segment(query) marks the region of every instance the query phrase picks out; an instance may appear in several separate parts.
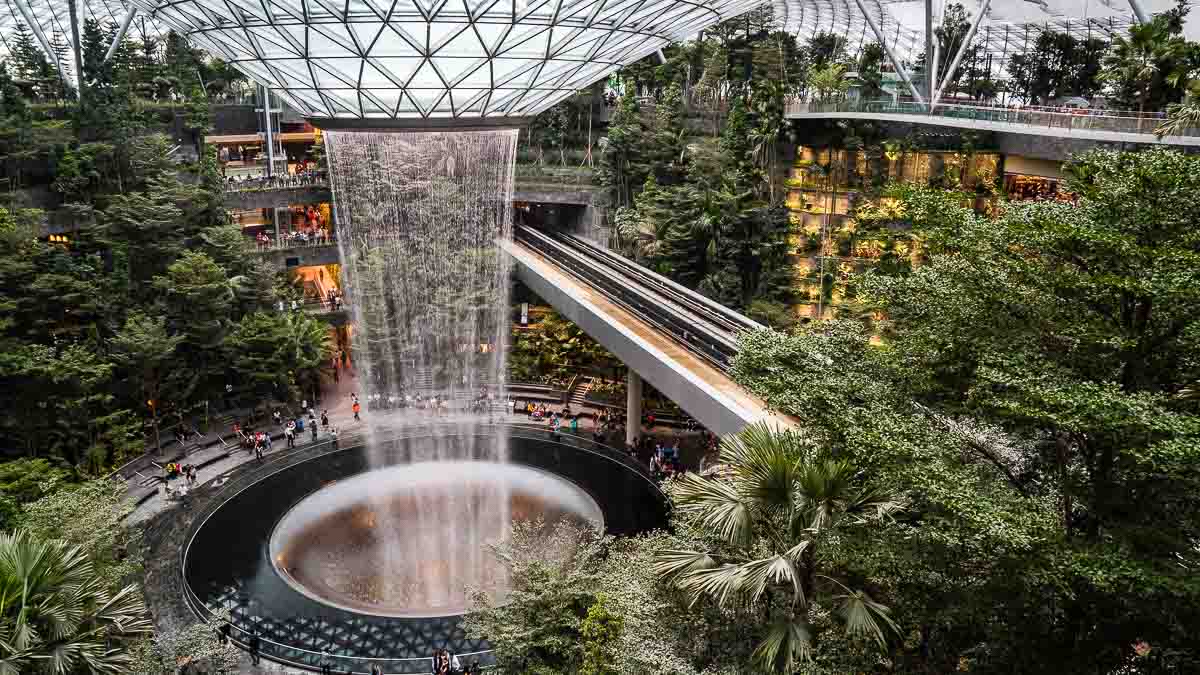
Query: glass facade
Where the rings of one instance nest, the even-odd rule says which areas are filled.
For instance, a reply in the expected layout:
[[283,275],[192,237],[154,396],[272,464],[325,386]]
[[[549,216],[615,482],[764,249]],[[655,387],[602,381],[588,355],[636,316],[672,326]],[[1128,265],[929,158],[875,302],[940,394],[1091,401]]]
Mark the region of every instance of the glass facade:
[[[620,67],[655,52],[671,41],[687,38],[712,25],[763,4],[755,0],[421,0],[77,0],[78,24],[91,17],[109,28],[122,24],[131,6],[141,11],[130,25],[130,37],[161,36],[170,28],[269,87],[305,116],[317,118],[473,118],[535,115]],[[1007,58],[1033,46],[1040,31],[1051,30],[1104,39],[1125,31],[1134,19],[1129,0],[1039,0],[1038,2],[992,2],[977,37],[994,57],[991,67],[1000,73]],[[803,43],[822,30],[843,36],[850,52],[876,39],[855,0],[773,0],[781,25]],[[0,51],[9,52],[18,25],[31,25],[42,46],[70,44],[71,26],[68,0],[10,0],[0,8]],[[900,59],[914,59],[924,49],[925,0],[867,0],[862,3]],[[1138,0],[1147,14],[1171,8],[1174,0]],[[938,25],[949,0],[933,0],[934,24]],[[981,0],[961,0],[969,17],[979,12]],[[1193,19],[1185,31],[1194,38],[1200,25]],[[69,56],[63,66],[66,73],[74,70]]]
[[349,0],[340,3],[317,0],[184,0],[161,2],[139,0],[138,5],[153,12],[156,19],[274,90],[301,113],[314,118],[472,118],[535,115],[621,66],[655,52],[672,40],[683,39],[708,26],[753,8],[757,0],[711,0],[701,3],[672,0],[486,0]]

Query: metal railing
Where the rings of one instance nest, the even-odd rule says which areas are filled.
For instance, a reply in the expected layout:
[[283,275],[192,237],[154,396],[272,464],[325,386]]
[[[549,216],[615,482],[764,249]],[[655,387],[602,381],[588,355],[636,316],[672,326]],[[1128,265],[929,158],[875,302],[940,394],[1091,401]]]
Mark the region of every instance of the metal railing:
[[[209,500],[192,521],[185,545],[180,548],[178,566],[184,601],[197,617],[216,631],[225,620],[219,613],[222,609],[205,605],[183,576],[191,541],[207,519],[238,493],[262,479],[266,472],[274,473],[319,456],[359,446],[366,441],[366,434],[348,433],[339,437],[275,451],[264,455],[264,462],[251,471],[233,477],[219,488],[221,494]],[[338,673],[367,674],[372,664],[378,664],[388,674],[431,673],[432,657],[382,658],[347,656],[312,650],[271,640],[259,633],[259,652],[264,658],[284,664],[311,670],[318,670],[322,663],[329,663]],[[647,467],[634,458],[607,446],[582,437],[562,433],[556,441],[581,451],[598,455],[632,470],[653,486],[665,500]],[[493,649],[455,654],[463,666],[475,661],[484,669],[495,668],[496,660]],[[526,423],[509,423],[496,426],[507,427],[514,436],[540,440],[545,438],[545,430],[539,426]],[[249,650],[250,630],[234,621],[228,621],[230,639],[243,649]],[[372,439],[377,444],[395,441],[403,437],[404,431],[397,431],[389,437]]]
[[274,190],[310,188],[318,188],[329,189],[328,177],[322,172],[320,173],[309,173],[294,175],[266,177],[262,176],[240,179],[231,178],[226,180],[225,185],[226,192],[244,192]]
[[577,238],[553,236],[528,227],[519,227],[514,232],[514,240],[536,252],[561,269],[594,288],[613,302],[719,369],[728,373],[738,349],[737,333],[742,330],[753,330],[759,328],[757,324],[697,294],[616,255],[585,243]]
[[[1166,113],[1119,110],[1100,110],[1037,106],[1012,107],[983,104],[976,105],[940,104],[930,112],[928,104],[912,102],[894,102],[890,100],[849,101],[827,102],[792,101],[787,104],[787,115],[843,113],[867,113],[924,116],[973,121],[1014,124],[1067,130],[1143,134],[1149,135],[1168,118]],[[1187,128],[1175,135],[1200,136],[1200,128]]]
[[246,245],[250,251],[262,253],[285,250],[304,248],[337,247],[336,236],[315,238],[307,234],[302,238],[296,235],[300,233],[284,233],[278,238],[268,237],[265,241],[247,238]]

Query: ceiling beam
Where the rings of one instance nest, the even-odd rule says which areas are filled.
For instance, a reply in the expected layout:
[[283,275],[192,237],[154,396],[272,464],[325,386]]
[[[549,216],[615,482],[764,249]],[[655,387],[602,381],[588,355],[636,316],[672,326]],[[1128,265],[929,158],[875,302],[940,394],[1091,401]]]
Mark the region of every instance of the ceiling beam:
[[938,87],[935,95],[930,102],[930,110],[931,114],[939,102],[944,91],[950,82],[964,55],[969,48],[977,32],[978,28],[990,5],[991,0],[983,0],[978,13],[971,25],[968,33],[959,47],[950,67]]
[[36,21],[31,9],[25,0],[13,0],[19,11],[41,45],[48,60],[54,64],[64,85],[69,89],[75,89],[66,73],[62,63],[58,60],[41,28],[40,24]]
[[865,5],[863,0],[855,0],[855,1],[875,36],[885,51],[894,69],[908,87],[914,99],[920,103],[926,102],[912,82],[908,74],[903,67],[902,62],[898,59],[892,46],[888,45],[877,24]]
[[103,62],[106,63],[112,58],[119,47],[132,23],[137,13],[137,8],[131,6],[127,13],[121,22],[119,28],[114,37],[105,55]]

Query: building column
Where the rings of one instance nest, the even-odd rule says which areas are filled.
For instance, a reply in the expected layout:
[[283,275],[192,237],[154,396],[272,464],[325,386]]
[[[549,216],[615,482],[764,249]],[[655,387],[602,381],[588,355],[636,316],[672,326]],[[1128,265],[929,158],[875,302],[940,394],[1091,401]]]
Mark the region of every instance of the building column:
[[626,442],[627,446],[633,445],[637,438],[640,427],[640,422],[642,415],[643,380],[632,368],[627,368],[627,408],[626,431]]

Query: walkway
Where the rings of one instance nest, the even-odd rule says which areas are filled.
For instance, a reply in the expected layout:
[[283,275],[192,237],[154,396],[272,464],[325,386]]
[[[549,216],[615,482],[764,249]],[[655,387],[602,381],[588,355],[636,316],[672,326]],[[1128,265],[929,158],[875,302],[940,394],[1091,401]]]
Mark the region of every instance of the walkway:
[[786,116],[790,119],[856,119],[913,123],[1030,135],[1108,142],[1156,144],[1180,146],[1200,146],[1200,128],[1185,129],[1179,134],[1157,138],[1153,132],[1165,119],[1161,112],[1140,114],[1121,111],[1084,111],[1070,113],[1052,109],[939,104],[930,115],[927,105],[907,102],[894,103],[890,101],[844,101],[824,103],[806,102],[792,102],[787,105]]

